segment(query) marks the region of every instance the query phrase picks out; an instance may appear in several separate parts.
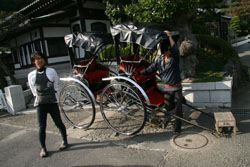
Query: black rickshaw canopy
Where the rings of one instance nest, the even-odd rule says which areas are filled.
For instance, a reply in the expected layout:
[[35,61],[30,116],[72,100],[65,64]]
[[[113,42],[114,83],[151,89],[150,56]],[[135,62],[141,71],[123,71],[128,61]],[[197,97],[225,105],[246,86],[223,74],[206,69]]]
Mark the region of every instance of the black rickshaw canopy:
[[[125,22],[125,23],[114,25],[116,26],[111,27],[111,33],[114,39],[120,41],[120,42],[135,43],[147,49],[153,49],[157,44],[163,40],[168,40],[168,35],[163,31],[167,29],[167,26],[163,25],[156,24],[150,23],[143,23]],[[172,36],[176,43],[177,39],[178,41],[179,33],[175,31],[170,31]]]
[[64,38],[66,45],[71,48],[74,47],[78,47],[84,49],[84,50],[93,54],[97,54],[99,50],[100,49],[106,45],[113,44],[113,39],[110,33],[83,33],[75,32],[75,33],[67,35]]

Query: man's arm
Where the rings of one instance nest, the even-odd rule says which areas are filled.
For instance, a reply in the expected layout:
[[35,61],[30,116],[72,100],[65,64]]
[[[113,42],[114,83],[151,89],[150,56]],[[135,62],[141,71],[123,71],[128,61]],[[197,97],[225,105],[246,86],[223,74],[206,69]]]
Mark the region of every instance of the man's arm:
[[180,57],[179,50],[175,42],[172,37],[170,32],[167,30],[163,31],[168,35],[171,47],[170,50],[173,55],[173,56],[178,57]]
[[36,91],[34,87],[34,77],[35,77],[33,73],[29,73],[28,76],[28,83],[30,88],[33,95],[34,96],[38,95],[37,94]]
[[155,60],[150,66],[140,71],[139,72],[139,76],[140,74],[143,75],[149,75],[156,71],[157,71],[157,60]]
[[58,87],[59,77],[55,69],[53,69],[53,74],[54,88],[57,93],[58,91]]
[[169,31],[167,30],[163,31],[168,35],[171,47],[173,47],[175,44],[175,42],[172,37]]

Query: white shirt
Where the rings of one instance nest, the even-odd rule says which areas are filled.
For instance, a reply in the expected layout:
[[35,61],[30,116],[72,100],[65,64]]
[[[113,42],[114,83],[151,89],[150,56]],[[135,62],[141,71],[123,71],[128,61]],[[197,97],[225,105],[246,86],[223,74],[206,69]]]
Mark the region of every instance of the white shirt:
[[[46,67],[46,75],[49,80],[54,83],[54,88],[56,92],[55,95],[57,100],[57,104],[59,102],[58,93],[57,94],[58,90],[58,84],[59,78],[56,71],[52,68]],[[34,106],[37,106],[38,105],[37,100],[37,95],[38,97],[36,90],[35,85],[34,87],[36,80],[36,75],[37,73],[41,74],[45,72],[43,71],[44,72],[39,72],[36,70],[34,70],[28,74],[28,83],[33,94],[36,98],[35,99]]]

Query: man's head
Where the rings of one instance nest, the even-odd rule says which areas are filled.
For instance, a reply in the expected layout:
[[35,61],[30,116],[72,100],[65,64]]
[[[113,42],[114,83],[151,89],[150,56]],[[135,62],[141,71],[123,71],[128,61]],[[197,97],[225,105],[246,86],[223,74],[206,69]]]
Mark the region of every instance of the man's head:
[[44,67],[45,65],[45,59],[44,55],[40,52],[35,52],[31,54],[31,60],[34,65],[35,65],[37,69],[40,69]]
[[170,44],[168,39],[164,39],[166,40],[162,40],[160,44],[161,53],[164,54],[162,53],[169,52],[170,54]]

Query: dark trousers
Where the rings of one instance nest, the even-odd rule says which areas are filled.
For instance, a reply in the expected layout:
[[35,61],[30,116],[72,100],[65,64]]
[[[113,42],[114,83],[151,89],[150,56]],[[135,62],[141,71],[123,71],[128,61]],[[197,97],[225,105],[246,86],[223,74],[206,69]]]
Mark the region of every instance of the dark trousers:
[[37,117],[39,129],[39,140],[42,148],[46,148],[45,142],[46,136],[47,115],[49,113],[51,116],[55,124],[59,130],[63,139],[63,141],[67,142],[67,138],[65,125],[63,123],[61,119],[60,112],[58,106],[58,104],[54,103],[50,103],[52,104],[41,104],[37,106]]
[[[164,99],[165,106],[167,111],[171,111],[171,110],[175,109],[176,115],[179,117],[183,118],[183,114],[182,105],[183,101],[182,94],[182,89],[174,91],[164,91],[164,95],[165,101]],[[175,122],[174,129],[176,132],[180,132],[181,130],[182,121],[180,119],[176,119]]]

